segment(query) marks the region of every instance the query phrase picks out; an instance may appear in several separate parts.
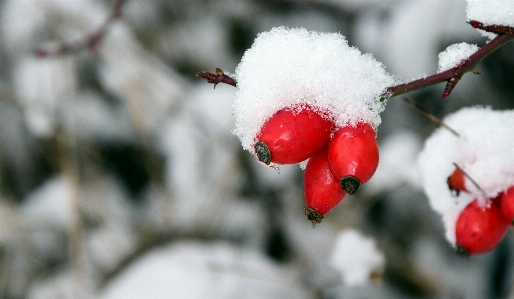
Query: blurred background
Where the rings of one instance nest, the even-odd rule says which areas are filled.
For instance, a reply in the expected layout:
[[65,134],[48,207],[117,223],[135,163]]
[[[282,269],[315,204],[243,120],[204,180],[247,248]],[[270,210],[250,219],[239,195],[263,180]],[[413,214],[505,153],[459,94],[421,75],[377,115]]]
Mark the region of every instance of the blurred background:
[[[341,32],[353,46],[383,62],[388,72],[406,80],[436,73],[438,53],[451,44],[465,42],[481,45],[487,40],[467,24],[464,0],[215,0],[0,0],[0,298],[441,298],[514,298],[513,231],[493,252],[467,259],[458,256],[444,237],[444,229],[438,215],[431,210],[421,188],[415,160],[424,140],[437,127],[399,98],[389,99],[378,134],[381,158],[377,174],[355,196],[348,196],[314,229],[304,215],[302,171],[298,165],[282,166],[279,172],[261,165],[241,145],[231,132],[234,120],[230,111],[236,88],[220,83],[216,88],[194,75],[199,71],[214,71],[216,67],[232,73],[258,33],[279,26],[299,27],[326,32]],[[465,106],[488,105],[496,109],[514,109],[514,43],[497,50],[477,66],[482,75],[465,75],[448,99],[442,100],[443,84],[410,93],[406,96],[441,118]],[[102,26],[118,3],[120,16],[110,23],[98,44],[59,54],[59,47],[83,40]],[[42,48],[48,56],[36,57],[33,50]]]

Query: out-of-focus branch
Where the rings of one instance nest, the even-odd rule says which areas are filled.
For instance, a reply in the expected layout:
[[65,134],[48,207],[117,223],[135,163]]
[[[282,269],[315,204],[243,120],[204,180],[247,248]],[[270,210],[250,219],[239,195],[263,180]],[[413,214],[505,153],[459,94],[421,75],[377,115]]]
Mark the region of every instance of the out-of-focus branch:
[[52,47],[48,47],[42,46],[34,50],[35,55],[40,58],[51,56],[60,55],[72,54],[80,51],[86,49],[93,51],[93,52],[97,50],[110,24],[115,20],[122,16],[122,8],[128,0],[117,0],[114,4],[108,17],[100,27],[94,32],[78,40],[66,43],[59,44]]
[[234,87],[237,86],[237,81],[233,78],[225,74],[224,73],[220,68],[216,68],[216,73],[200,72],[197,73],[197,76],[199,76],[207,80],[208,83],[210,83],[214,84],[214,89],[218,83],[223,83],[234,86]]
[[449,96],[451,92],[464,74],[468,72],[473,72],[477,64],[488,55],[508,42],[514,39],[514,36],[507,34],[503,34],[498,36],[478,50],[467,59],[461,62],[459,65],[444,72],[436,74],[423,78],[391,87],[387,88],[385,96],[387,98],[400,95],[412,91],[427,87],[442,82],[447,81],[446,87],[443,93],[443,98]]

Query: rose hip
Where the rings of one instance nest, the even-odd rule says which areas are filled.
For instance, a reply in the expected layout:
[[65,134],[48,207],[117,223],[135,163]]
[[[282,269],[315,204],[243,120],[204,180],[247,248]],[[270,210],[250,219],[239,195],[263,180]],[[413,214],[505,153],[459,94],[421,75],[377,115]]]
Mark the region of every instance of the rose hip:
[[489,251],[498,245],[503,238],[507,231],[509,223],[504,217],[499,207],[493,202],[488,207],[484,207],[475,199],[462,210],[457,220],[455,228],[456,239],[456,243],[459,253],[467,255],[481,254]]
[[448,178],[447,180],[447,184],[451,192],[458,196],[461,191],[467,192],[468,191],[465,186],[465,176],[463,172],[458,168],[456,168],[453,172]]
[[326,147],[308,160],[304,175],[304,191],[306,204],[305,213],[309,220],[312,222],[313,226],[322,221],[324,215],[341,202],[346,194],[341,188],[337,179],[331,172],[327,158],[328,147]]
[[338,130],[335,134],[329,145],[328,154],[328,159],[332,172],[338,179],[343,190],[352,195],[365,183],[372,177],[378,167],[379,157],[379,153],[375,130],[368,123],[358,123],[355,127],[349,126],[344,127]]
[[257,137],[258,142],[254,145],[254,149],[257,156],[258,160],[268,165],[272,162],[279,164],[293,164],[301,162],[309,158],[320,150],[329,142],[334,126],[331,120],[317,112],[309,106],[300,106],[302,107],[285,108],[277,112],[265,123]]

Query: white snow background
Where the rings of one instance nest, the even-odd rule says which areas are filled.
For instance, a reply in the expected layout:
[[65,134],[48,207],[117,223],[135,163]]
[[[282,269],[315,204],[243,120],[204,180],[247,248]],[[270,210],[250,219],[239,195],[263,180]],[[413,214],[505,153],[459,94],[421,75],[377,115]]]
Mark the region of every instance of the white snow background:
[[[493,298],[495,289],[513,298],[513,261],[507,257],[514,245],[510,236],[494,252],[468,260],[459,259],[445,239],[439,214],[455,205],[443,183],[451,169],[451,146],[458,143],[441,128],[433,136],[444,136],[435,154],[424,150],[423,155],[436,155],[426,164],[438,174],[425,196],[423,191],[426,179],[415,160],[424,140],[436,127],[398,98],[390,98],[385,105],[376,101],[387,85],[436,73],[439,60],[455,65],[487,41],[465,22],[469,19],[512,24],[512,1],[417,0],[377,1],[334,0],[328,1],[126,1],[121,17],[109,26],[96,54],[85,50],[74,54],[37,59],[32,51],[40,45],[51,49],[62,43],[79,40],[96,30],[109,14],[114,1],[72,0],[0,0],[0,297],[10,299],[91,298],[261,298],[411,298],[413,288],[426,298]],[[380,164],[376,174],[355,196],[349,196],[314,229],[303,213],[302,170],[295,166],[283,166],[280,173],[262,166],[246,151],[261,124],[274,110],[303,100],[333,112],[340,124],[366,119],[379,129]],[[442,118],[466,106],[492,106],[472,117],[460,131],[485,132],[491,125],[501,128],[505,147],[510,145],[509,122],[488,115],[493,111],[513,108],[509,76],[511,44],[491,54],[479,67],[482,76],[465,75],[449,98],[441,102],[442,84],[407,95]],[[219,84],[215,89],[194,74],[199,71],[213,71],[217,66],[238,76],[240,87]],[[498,192],[510,182],[494,180],[492,173],[511,162],[508,157],[485,173],[472,173],[491,194]],[[464,154],[476,140],[469,134],[457,150]],[[467,43],[463,51],[446,51],[442,60],[437,56],[453,44]],[[369,273],[384,269],[382,281],[369,281]],[[480,146],[478,155],[503,158]],[[502,277],[504,282],[493,285],[492,277]],[[441,201],[434,205],[433,195]]]

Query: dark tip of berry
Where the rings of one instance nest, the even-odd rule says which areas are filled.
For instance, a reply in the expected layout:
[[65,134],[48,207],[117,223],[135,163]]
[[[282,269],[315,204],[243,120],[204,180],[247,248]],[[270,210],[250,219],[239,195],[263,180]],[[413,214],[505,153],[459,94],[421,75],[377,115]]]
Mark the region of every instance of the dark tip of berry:
[[458,244],[456,245],[457,249],[457,254],[462,257],[469,258],[470,256],[470,254],[468,250],[462,246]]
[[362,184],[360,180],[357,177],[349,175],[351,176],[346,176],[340,179],[340,184],[344,191],[351,195],[355,194]]
[[307,215],[308,220],[310,220],[312,224],[312,227],[315,228],[316,224],[321,223],[323,218],[323,216],[321,213],[314,209],[309,207],[305,207],[304,210],[306,217]]
[[271,153],[267,145],[263,142],[258,141],[254,146],[254,149],[257,156],[258,160],[268,165],[271,163]]
[[451,177],[450,175],[447,179],[447,184],[450,191],[453,197],[458,197],[460,194],[460,190],[457,189],[452,186],[451,181]]

